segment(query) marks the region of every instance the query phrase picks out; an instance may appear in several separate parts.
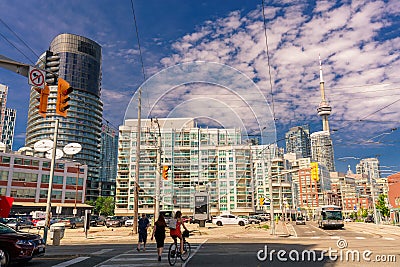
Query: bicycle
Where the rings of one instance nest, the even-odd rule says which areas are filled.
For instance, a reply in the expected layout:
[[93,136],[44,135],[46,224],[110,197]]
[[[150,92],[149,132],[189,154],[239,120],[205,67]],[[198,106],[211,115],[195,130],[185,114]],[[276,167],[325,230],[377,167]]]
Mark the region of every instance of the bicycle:
[[169,246],[168,255],[168,261],[170,265],[170,266],[174,266],[179,256],[184,263],[189,257],[191,252],[191,248],[190,243],[185,239],[189,237],[191,231],[185,231],[182,233],[183,243],[183,249],[184,253],[182,255],[180,252],[180,244],[177,243],[178,238],[174,238],[174,242]]

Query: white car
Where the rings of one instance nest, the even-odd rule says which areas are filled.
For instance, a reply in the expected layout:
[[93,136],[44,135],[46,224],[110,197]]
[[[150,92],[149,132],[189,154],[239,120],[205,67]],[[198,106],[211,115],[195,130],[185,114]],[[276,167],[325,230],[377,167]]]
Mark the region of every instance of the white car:
[[243,218],[230,214],[226,214],[214,217],[213,216],[212,223],[217,225],[219,226],[232,224],[235,225],[235,224],[238,225],[243,226],[248,224],[249,223],[247,218]]
[[354,221],[350,218],[346,218],[345,217],[344,222],[351,222]]
[[125,227],[133,226],[133,219],[129,219],[125,221]]

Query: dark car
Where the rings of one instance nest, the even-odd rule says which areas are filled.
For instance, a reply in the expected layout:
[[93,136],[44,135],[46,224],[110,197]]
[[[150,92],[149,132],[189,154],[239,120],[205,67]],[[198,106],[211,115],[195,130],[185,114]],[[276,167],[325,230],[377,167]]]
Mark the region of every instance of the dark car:
[[102,216],[96,215],[92,215],[94,216],[91,216],[90,222],[90,226],[101,226],[99,225],[105,226],[106,224],[106,219]]
[[67,217],[69,218],[64,218],[59,221],[60,223],[64,223],[65,225],[65,227],[70,227],[68,228],[74,229],[78,227],[84,227],[84,220],[82,218],[76,217]]
[[6,224],[10,227],[18,231],[19,229],[26,228],[33,228],[34,226],[32,221],[28,219],[12,218],[10,219],[8,219]]
[[120,227],[125,224],[125,221],[128,220],[128,217],[124,216],[110,216],[112,217],[108,217],[106,221],[106,227]]
[[15,231],[15,230],[1,223],[0,224],[0,266],[7,266],[11,262],[26,262],[30,261],[34,257],[43,256],[45,252],[45,245],[40,235]]
[[364,221],[366,223],[374,223],[374,218],[373,217],[369,215],[368,217],[367,215],[367,219],[366,217]]
[[306,223],[305,218],[301,216],[298,216],[296,219],[296,225],[305,225]]

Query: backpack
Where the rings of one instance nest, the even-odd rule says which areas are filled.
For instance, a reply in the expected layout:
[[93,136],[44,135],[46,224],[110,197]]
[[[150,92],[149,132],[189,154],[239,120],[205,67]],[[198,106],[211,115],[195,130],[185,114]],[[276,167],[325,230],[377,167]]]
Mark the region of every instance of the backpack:
[[170,229],[174,229],[172,230],[176,229],[177,223],[177,219],[173,218],[171,218],[168,223],[169,230]]

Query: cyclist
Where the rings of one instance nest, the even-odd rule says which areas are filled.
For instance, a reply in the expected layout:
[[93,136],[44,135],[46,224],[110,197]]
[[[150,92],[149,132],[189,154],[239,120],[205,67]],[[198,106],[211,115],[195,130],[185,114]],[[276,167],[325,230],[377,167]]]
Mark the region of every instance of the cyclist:
[[181,256],[183,253],[183,241],[181,229],[181,225],[187,232],[188,230],[184,224],[184,223],[181,217],[182,215],[181,211],[177,211],[175,214],[174,218],[176,219],[176,228],[174,229],[170,229],[170,235],[174,240],[176,243],[176,238],[179,238],[180,240],[180,248]]

